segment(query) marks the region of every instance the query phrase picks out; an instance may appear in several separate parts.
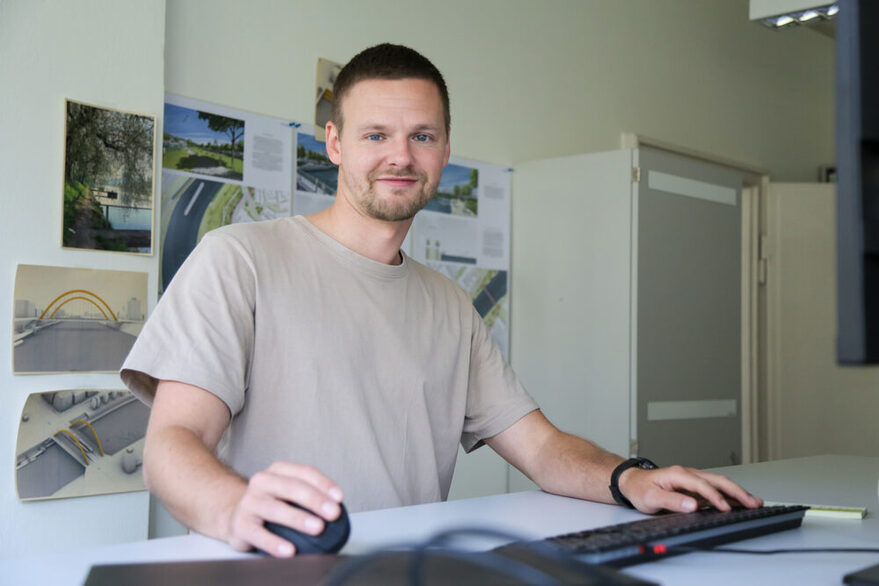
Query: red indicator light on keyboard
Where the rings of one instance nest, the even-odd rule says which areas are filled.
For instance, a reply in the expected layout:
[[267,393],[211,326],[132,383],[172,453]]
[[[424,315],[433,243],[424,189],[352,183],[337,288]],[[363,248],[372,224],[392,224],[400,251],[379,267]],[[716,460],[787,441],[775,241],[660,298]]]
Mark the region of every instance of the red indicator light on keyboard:
[[666,554],[667,552],[667,547],[662,544],[652,546],[653,554],[658,555]]

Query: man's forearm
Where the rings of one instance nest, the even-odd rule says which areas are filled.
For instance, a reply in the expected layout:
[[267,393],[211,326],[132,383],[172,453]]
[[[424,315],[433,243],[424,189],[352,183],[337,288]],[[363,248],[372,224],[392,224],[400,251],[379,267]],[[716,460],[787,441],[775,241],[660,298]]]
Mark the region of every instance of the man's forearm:
[[234,510],[247,488],[247,482],[221,462],[215,456],[193,432],[185,428],[172,426],[156,430],[148,435],[144,451],[144,480],[149,490],[157,496],[176,519],[191,529],[208,536],[227,541]]
[[615,468],[623,459],[582,438],[560,431],[549,436],[543,443],[540,449],[533,480],[544,490],[551,493],[602,502],[613,503],[613,499],[608,488],[611,474]]

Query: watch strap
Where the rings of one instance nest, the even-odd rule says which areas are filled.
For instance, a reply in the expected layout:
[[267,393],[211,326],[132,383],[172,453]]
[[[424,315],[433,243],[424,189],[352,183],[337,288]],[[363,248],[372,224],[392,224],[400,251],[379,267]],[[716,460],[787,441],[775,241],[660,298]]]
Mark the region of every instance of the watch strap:
[[645,458],[635,457],[624,461],[617,466],[612,472],[610,482],[609,489],[614,500],[619,504],[630,508],[634,508],[630,500],[623,495],[619,488],[619,478],[623,472],[631,468],[635,467],[646,470],[659,468],[655,463]]

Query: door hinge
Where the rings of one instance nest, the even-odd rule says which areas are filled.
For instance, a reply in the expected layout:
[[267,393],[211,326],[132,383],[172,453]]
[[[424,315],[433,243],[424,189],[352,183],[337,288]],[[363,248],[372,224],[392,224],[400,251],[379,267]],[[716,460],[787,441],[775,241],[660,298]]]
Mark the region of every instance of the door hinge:
[[632,182],[640,182],[641,178],[641,171],[640,167],[633,167],[632,170]]
[[767,248],[768,248],[768,239],[765,234],[761,234],[758,243],[758,285],[765,285],[768,277],[768,266],[769,256]]

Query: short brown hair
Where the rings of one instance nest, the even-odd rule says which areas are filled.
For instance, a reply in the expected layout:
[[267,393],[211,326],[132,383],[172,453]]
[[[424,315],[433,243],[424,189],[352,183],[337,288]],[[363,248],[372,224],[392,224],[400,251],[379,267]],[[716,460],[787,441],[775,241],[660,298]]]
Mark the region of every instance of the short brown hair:
[[334,94],[333,98],[332,119],[341,133],[343,123],[342,104],[345,95],[357,82],[374,79],[395,80],[412,78],[426,80],[434,83],[439,91],[444,111],[444,119],[447,135],[450,129],[449,95],[443,76],[435,66],[425,57],[413,49],[400,45],[384,43],[366,49],[353,57],[342,69],[337,76],[333,90]]

